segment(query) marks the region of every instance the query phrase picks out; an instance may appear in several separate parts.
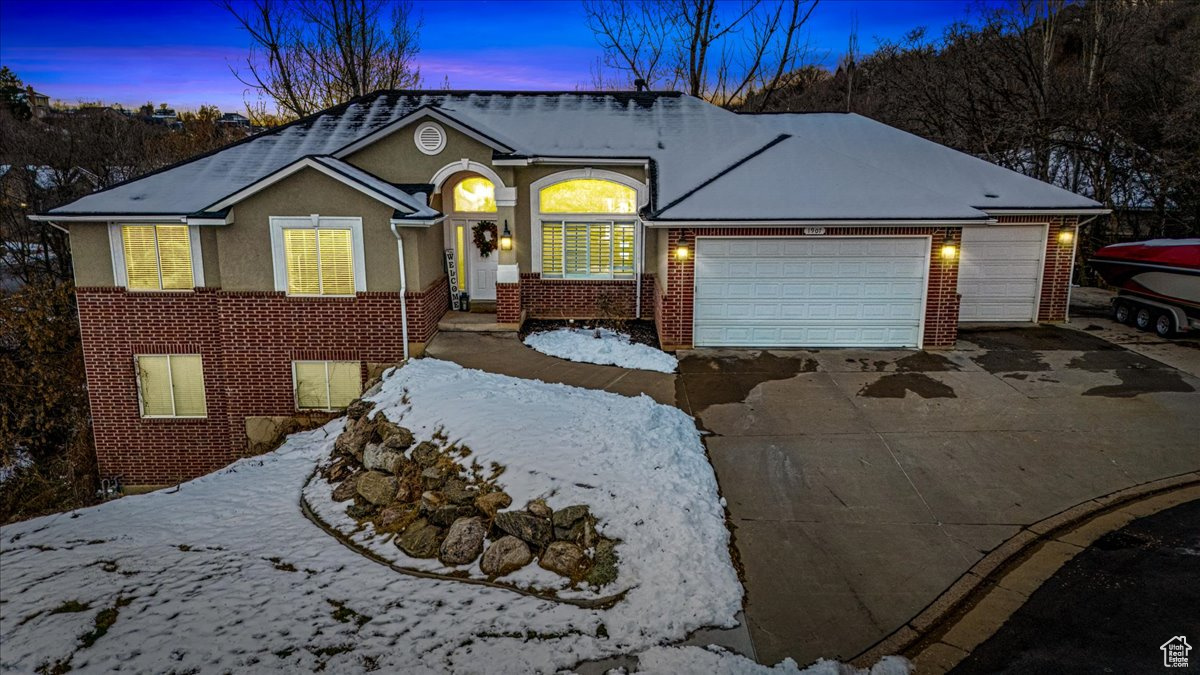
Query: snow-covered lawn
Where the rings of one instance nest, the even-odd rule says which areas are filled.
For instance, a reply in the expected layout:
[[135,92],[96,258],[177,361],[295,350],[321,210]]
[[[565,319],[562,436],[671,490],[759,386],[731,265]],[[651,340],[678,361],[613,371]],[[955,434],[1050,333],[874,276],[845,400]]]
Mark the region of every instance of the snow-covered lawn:
[[0,586],[0,670],[29,673],[41,665],[69,660],[74,671],[307,671],[324,665],[331,672],[552,672],[586,659],[640,651],[681,638],[702,625],[733,626],[742,592],[728,558],[728,538],[712,472],[691,419],[644,396],[635,398],[472,371],[428,358],[410,363],[385,381],[378,405],[420,437],[438,428],[470,445],[480,462],[500,461],[509,467],[499,480],[517,504],[541,495],[553,504],[590,503],[606,535],[621,539],[619,587],[630,589],[625,599],[609,610],[586,610],[498,589],[404,576],[340,546],[302,516],[297,504],[302,484],[316,465],[327,457],[344,420],[290,438],[280,449],[185,484],[180,489],[124,498],[94,508],[32,520],[0,529],[3,582]]
[[668,373],[676,372],[677,360],[674,356],[644,344],[632,342],[628,335],[603,328],[590,329],[584,328],[564,328],[528,335],[523,342],[528,346],[545,354],[572,361]]

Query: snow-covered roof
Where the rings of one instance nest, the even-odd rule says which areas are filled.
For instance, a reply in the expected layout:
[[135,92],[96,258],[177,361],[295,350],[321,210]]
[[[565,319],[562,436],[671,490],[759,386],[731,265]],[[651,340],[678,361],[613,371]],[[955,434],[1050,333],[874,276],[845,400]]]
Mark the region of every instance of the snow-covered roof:
[[378,138],[400,125],[430,115],[465,130],[493,147],[498,158],[560,157],[645,159],[653,162],[651,210],[654,218],[709,220],[760,219],[984,217],[979,208],[1099,208],[1095,202],[854,114],[743,115],[733,113],[693,97],[671,92],[503,92],[391,91],[369,95],[178,165],[93,194],[49,212],[53,216],[186,215],[200,212],[305,157],[341,157],[347,149]]

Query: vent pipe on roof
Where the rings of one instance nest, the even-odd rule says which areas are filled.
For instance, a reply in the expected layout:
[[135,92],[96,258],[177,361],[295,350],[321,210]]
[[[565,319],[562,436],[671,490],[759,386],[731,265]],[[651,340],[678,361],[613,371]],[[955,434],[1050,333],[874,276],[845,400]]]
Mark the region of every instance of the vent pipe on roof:
[[636,91],[641,92],[648,90],[647,82],[643,79],[639,78],[634,80],[634,86]]

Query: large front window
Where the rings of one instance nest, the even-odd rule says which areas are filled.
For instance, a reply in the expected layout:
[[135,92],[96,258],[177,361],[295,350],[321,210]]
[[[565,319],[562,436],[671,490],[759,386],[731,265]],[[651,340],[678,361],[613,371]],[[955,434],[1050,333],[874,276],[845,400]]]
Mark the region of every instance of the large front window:
[[365,290],[365,272],[361,222],[359,218],[310,216],[306,217],[271,217],[272,249],[276,290],[285,292],[290,296],[335,296],[350,297]]
[[[637,195],[633,188],[609,180],[582,178],[555,183],[539,190],[539,205],[541,232],[541,271],[544,278],[628,278],[634,275],[636,221],[627,217],[636,213]],[[553,217],[563,213],[563,218]]]

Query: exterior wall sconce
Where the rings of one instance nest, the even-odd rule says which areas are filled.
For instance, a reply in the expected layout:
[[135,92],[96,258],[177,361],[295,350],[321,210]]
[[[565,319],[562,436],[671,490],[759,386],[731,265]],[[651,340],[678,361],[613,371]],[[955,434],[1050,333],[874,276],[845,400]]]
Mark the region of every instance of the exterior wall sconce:
[[504,228],[500,238],[499,245],[500,249],[504,251],[510,251],[513,247],[513,241],[512,236],[507,219],[504,222]]
[[675,255],[678,260],[682,261],[687,260],[690,254],[689,248],[685,245],[679,245],[675,251]]
[[946,261],[952,261],[958,256],[958,249],[957,240],[952,232],[948,233],[941,248],[941,257]]
[[1064,229],[1058,233],[1058,240],[1061,245],[1070,245],[1074,239],[1074,231],[1070,229]]

